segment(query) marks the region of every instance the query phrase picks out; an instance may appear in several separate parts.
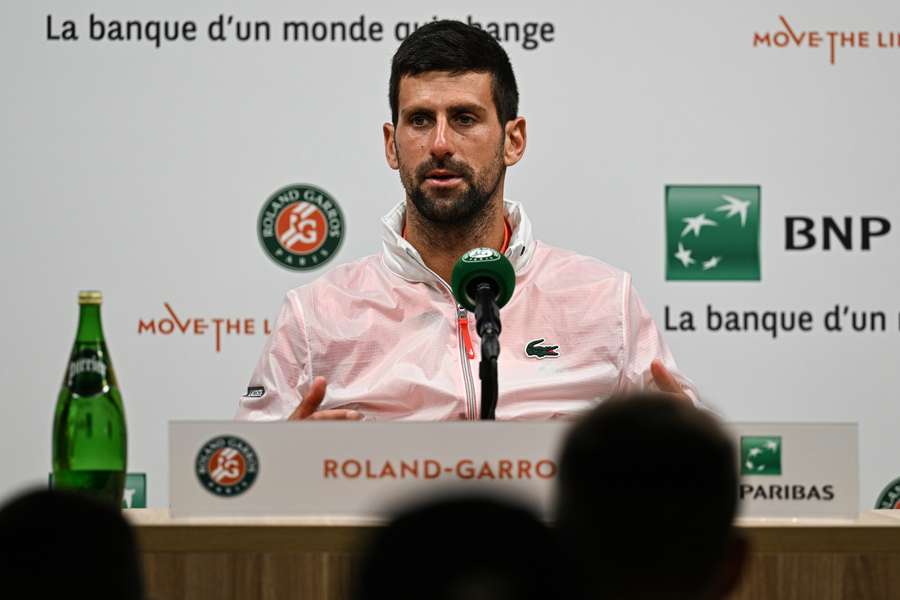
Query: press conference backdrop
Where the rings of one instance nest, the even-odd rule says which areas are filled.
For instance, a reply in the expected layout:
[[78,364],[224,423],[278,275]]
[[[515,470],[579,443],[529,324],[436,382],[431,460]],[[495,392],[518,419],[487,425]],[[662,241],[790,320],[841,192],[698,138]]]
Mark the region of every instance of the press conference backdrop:
[[[3,3],[0,21],[3,144],[0,177],[3,272],[0,429],[6,458],[0,495],[47,480],[53,407],[75,332],[78,289],[103,290],[104,327],[128,413],[130,471],[148,473],[148,505],[167,504],[166,423],[178,419],[230,419],[286,290],[307,283],[335,266],[381,250],[379,218],[404,196],[397,175],[384,164],[381,127],[388,118],[387,84],[391,54],[410,29],[437,16],[475,21],[499,34],[516,70],[529,134],[526,158],[508,172],[507,196],[525,204],[538,239],[600,258],[629,272],[679,361],[712,406],[732,421],[860,422],[861,508],[872,507],[880,490],[900,473],[900,168],[900,77],[900,6],[890,2],[628,2],[591,4],[532,2],[328,2],[40,2]],[[343,213],[343,237],[332,258],[313,270],[287,269],[266,254],[258,225],[261,211],[273,192],[298,182],[324,190]],[[140,31],[121,27],[125,20],[141,21]],[[715,224],[687,224],[700,213]]]

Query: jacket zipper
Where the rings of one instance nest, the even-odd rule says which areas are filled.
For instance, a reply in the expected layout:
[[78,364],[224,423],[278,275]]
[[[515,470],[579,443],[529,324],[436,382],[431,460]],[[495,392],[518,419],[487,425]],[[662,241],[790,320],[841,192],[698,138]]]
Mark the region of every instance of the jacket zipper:
[[[470,366],[469,359],[475,356],[468,330],[467,310],[457,303],[457,309],[458,335],[460,358],[466,393],[466,414],[467,420],[478,420],[478,415],[475,397],[475,386]],[[449,293],[453,299],[452,289],[443,279],[407,250],[407,255],[433,275]]]
[[468,326],[467,313],[464,308],[457,306],[458,310],[459,320],[458,318],[459,329],[464,341],[467,356],[470,360],[476,358],[469,331]]
[[467,400],[467,418],[472,421],[477,419],[475,396],[475,387],[473,382],[469,360],[475,358],[475,355],[468,329],[467,312],[464,307],[457,305],[460,358],[464,376]]

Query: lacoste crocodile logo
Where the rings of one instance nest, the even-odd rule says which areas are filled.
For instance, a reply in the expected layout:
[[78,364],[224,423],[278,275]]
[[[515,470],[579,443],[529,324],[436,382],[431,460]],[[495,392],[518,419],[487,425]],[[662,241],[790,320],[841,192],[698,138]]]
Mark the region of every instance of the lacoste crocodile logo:
[[535,340],[528,343],[525,349],[526,356],[532,357],[540,359],[551,357],[557,357],[560,355],[557,351],[559,345],[554,345],[540,346],[545,341],[544,337],[539,339]]

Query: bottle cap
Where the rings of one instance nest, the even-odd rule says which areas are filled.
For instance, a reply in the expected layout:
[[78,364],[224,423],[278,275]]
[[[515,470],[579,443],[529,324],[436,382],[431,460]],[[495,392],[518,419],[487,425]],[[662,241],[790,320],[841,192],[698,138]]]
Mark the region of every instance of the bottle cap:
[[94,290],[88,291],[79,291],[79,304],[102,304],[102,292]]

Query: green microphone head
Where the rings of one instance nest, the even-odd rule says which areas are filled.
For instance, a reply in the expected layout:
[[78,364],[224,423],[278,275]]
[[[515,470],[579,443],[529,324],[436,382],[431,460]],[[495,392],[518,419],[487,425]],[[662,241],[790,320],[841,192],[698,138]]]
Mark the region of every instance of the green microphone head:
[[503,255],[491,248],[475,248],[465,253],[457,262],[452,272],[451,280],[452,290],[457,302],[468,310],[474,312],[476,303],[473,284],[485,280],[492,282],[498,289],[496,300],[497,308],[502,308],[510,299],[515,288],[515,272],[509,260]]

